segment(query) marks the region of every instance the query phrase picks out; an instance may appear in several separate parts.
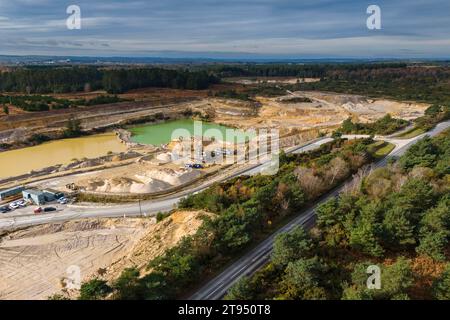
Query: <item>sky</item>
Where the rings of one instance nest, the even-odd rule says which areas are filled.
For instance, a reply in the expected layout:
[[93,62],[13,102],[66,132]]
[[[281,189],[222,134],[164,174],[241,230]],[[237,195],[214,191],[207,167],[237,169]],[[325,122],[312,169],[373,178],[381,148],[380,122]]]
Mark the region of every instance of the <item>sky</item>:
[[[59,55],[84,56],[175,57],[234,58],[246,57],[282,58],[450,58],[450,0],[334,0],[167,0],[0,0],[0,55]],[[368,30],[366,23],[369,15],[366,11],[369,5],[378,5],[381,10],[381,30]],[[81,29],[69,30],[65,24],[70,15],[65,12],[69,5],[78,5],[81,10]]]

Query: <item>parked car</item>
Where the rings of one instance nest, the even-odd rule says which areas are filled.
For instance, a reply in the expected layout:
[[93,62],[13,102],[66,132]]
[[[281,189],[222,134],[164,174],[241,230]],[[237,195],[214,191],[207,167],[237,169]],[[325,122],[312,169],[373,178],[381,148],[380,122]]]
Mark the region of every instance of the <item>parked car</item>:
[[40,213],[44,210],[40,207],[34,210],[35,215],[36,214]]
[[200,164],[193,164],[192,168],[193,167],[195,169],[201,169],[204,167]]
[[1,213],[5,213],[11,211],[11,209],[7,206],[2,206],[4,207],[0,207],[0,211]]
[[19,206],[16,202],[12,202],[14,203],[9,204],[9,208],[13,210],[19,208]]
[[47,212],[56,211],[57,209],[53,207],[47,207],[42,210],[45,212]]
[[64,197],[60,198],[56,201],[61,204],[66,204],[68,203],[68,199]]
[[20,207],[25,207],[27,206],[27,202],[24,200],[19,200],[18,202],[17,200],[17,205]]

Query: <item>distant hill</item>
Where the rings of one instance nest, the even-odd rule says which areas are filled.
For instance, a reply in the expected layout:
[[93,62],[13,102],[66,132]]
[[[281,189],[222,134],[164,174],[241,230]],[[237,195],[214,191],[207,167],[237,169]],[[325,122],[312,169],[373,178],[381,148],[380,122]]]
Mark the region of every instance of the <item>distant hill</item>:
[[[163,52],[160,57],[99,57],[95,56],[89,57],[81,56],[49,56],[31,55],[27,56],[11,55],[0,55],[0,64],[7,65],[53,65],[76,64],[172,64],[196,64],[219,63],[294,63],[299,64],[322,63],[356,63],[360,62],[367,63],[373,62],[402,61],[406,60],[388,58],[384,59],[365,59],[343,58],[275,58],[259,56],[253,56],[245,54],[230,56],[225,53],[191,53]],[[417,60],[407,60],[410,62],[421,62]],[[423,61],[430,61],[433,59],[424,59]]]

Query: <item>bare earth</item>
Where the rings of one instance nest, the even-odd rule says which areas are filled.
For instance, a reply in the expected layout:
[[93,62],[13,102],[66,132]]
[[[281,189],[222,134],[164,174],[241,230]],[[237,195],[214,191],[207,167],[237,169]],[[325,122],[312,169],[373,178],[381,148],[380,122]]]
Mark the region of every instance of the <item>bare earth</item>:
[[201,224],[200,212],[179,212],[157,224],[153,219],[94,219],[74,221],[63,223],[42,225],[13,232],[0,238],[0,299],[45,299],[51,295],[60,292],[64,288],[69,266],[76,266],[80,268],[82,281],[97,277],[100,268],[105,268],[106,272],[104,276],[113,279],[126,267],[135,266],[143,267],[152,259],[177,243],[184,236],[194,233]]

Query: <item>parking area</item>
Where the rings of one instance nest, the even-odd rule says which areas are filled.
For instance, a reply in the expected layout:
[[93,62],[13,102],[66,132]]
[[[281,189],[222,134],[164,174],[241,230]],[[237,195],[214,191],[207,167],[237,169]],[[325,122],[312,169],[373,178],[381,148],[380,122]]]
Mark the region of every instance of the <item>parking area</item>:
[[22,199],[15,200],[5,204],[0,205],[0,217],[11,217],[28,215],[43,214],[52,212],[56,212],[64,210],[69,202],[69,199],[63,196],[61,198],[36,205],[32,200]]
[[[65,204],[60,204],[57,202],[51,202],[53,203],[48,203],[44,205],[40,206],[32,204],[29,204],[23,207],[21,207],[5,212],[0,211],[0,218],[14,217],[19,216],[25,216],[30,215],[43,214],[53,212],[57,212],[62,211],[68,206]],[[51,211],[45,211],[44,212],[45,208],[52,208]],[[41,208],[41,210],[38,209]]]

